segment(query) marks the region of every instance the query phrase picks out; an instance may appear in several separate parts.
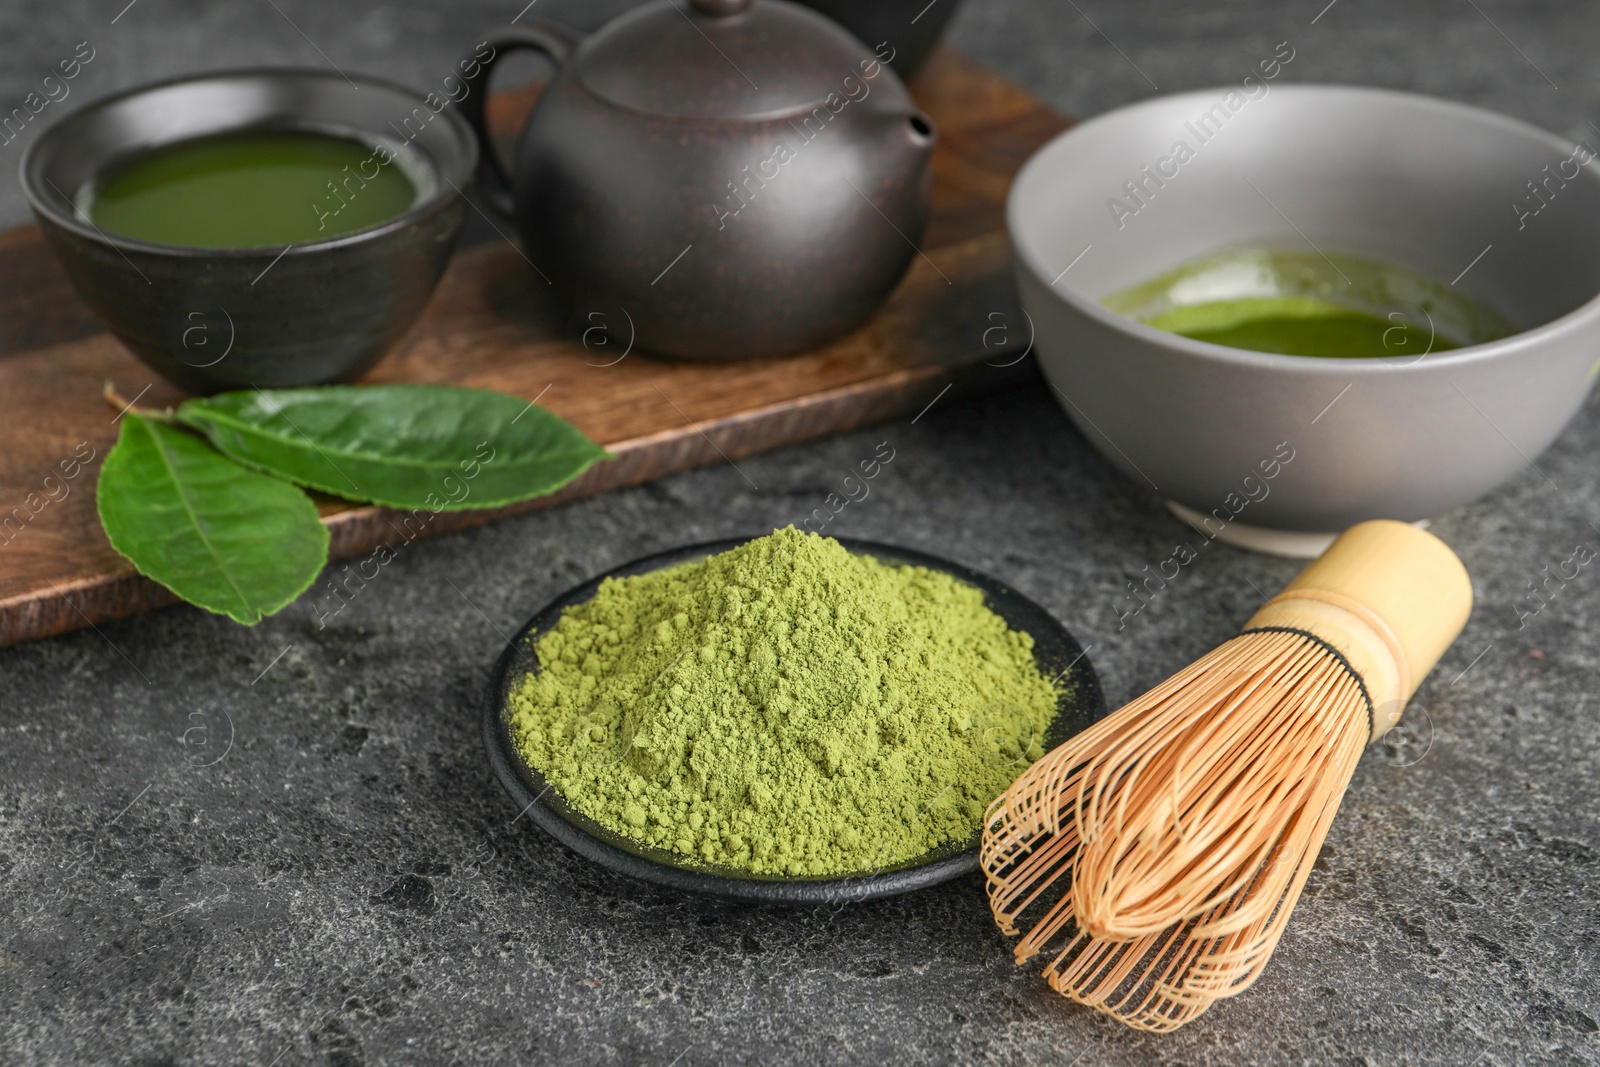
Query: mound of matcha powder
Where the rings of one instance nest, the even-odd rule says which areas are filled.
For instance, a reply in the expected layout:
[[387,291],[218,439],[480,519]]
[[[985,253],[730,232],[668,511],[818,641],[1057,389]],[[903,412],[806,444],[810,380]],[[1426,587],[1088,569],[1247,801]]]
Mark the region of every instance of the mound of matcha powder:
[[512,731],[522,755],[577,809],[620,835],[708,862],[763,873],[816,876],[873,870],[974,835],[987,804],[1037,757],[1058,696],[1034,662],[1031,636],[1013,631],[983,604],[982,592],[942,573],[853,555],[836,541],[789,527],[714,557],[648,574],[605,581],[593,599],[570,608],[534,646],[541,668],[520,681],[512,696]]

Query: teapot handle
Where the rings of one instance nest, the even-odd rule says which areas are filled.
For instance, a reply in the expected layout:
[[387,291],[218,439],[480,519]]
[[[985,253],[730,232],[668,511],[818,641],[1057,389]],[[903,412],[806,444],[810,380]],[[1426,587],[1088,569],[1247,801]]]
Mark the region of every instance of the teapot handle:
[[[485,108],[491,71],[496,62],[510,52],[519,49],[530,49],[544,54],[559,70],[583,39],[582,35],[559,24],[540,18],[533,18],[522,24],[502,26],[492,31],[479,47],[490,46],[491,53],[486,59],[475,53],[463,60],[461,67],[469,91],[459,104],[461,112],[476,134],[480,149],[476,180],[480,195],[493,210],[508,219],[514,218],[515,204],[511,179],[497,155],[487,127]],[[469,64],[476,66],[476,73],[466,77]]]

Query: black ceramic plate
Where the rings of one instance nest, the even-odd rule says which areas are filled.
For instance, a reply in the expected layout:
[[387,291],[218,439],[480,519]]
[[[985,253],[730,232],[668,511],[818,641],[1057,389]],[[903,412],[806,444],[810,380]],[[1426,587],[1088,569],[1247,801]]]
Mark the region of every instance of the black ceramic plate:
[[[951,844],[890,867],[846,876],[831,875],[809,878],[764,875],[709,864],[624,838],[573,809],[537,771],[525,764],[512,742],[507,721],[510,694],[523,677],[539,668],[532,648],[566,608],[592,598],[604,578],[636,575],[705,557],[739,546],[743,539],[690,546],[654,555],[619,567],[565,593],[533,616],[507,646],[497,662],[483,717],[486,746],[495,774],[521,811],[564,845],[593,861],[620,873],[679,890],[755,902],[836,903],[885,897],[933,885],[977,869],[977,838]],[[986,604],[1013,628],[1033,635],[1038,666],[1049,677],[1063,676],[1063,698],[1043,744],[1047,751],[1105,715],[1104,701],[1095,672],[1077,642],[1055,618],[1035,603],[990,578],[953,563],[910,550],[839,537],[846,549],[894,564],[907,564],[942,571],[984,591]]]

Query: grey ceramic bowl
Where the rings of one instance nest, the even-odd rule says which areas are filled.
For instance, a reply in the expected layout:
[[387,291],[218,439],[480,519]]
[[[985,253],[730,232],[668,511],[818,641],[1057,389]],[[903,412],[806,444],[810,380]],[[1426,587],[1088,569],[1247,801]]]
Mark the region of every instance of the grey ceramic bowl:
[[[30,146],[21,163],[21,182],[45,235],[80,295],[134,354],[174,384],[201,393],[233,388],[308,385],[353,378],[371,366],[397,341],[419,314],[454,250],[467,206],[457,191],[470,180],[477,157],[476,138],[451,107],[434,113],[420,95],[379,80],[320,71],[262,68],[167,81],[97,101],[59,121]],[[137,152],[181,140],[246,128],[298,128],[342,135],[389,149],[419,192],[410,210],[376,227],[331,239],[269,248],[215,249],[165,245],[103,233],[79,210],[92,177],[106,165]]]
[[[1349,87],[1280,85],[1252,80],[1254,98],[1232,86],[1154,99],[1088,121],[1047,144],[1022,170],[1009,196],[1008,221],[1022,301],[1035,329],[1035,351],[1050,386],[1070,418],[1111,463],[1231,539],[1290,554],[1315,551],[1325,536],[1365,519],[1424,520],[1478,498],[1530,464],[1579,409],[1592,383],[1600,347],[1600,167],[1569,141],[1496,113],[1419,95]],[[1100,300],[1208,253],[1251,242],[1382,258],[1432,277],[1500,313],[1522,331],[1500,340],[1416,358],[1338,359],[1275,355],[1233,349],[1165,333],[1109,311]],[[1528,183],[1544,183],[1537,201]]]

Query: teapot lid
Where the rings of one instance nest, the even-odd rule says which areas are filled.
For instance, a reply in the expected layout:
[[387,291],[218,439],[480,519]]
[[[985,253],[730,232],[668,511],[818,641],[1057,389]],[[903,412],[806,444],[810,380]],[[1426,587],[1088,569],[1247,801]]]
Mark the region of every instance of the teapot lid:
[[819,106],[831,95],[858,92],[862,77],[881,73],[873,54],[842,28],[810,10],[784,0],[657,0],[618,17],[585,41],[572,61],[575,76],[588,91],[617,106],[670,118],[745,121],[770,119]]

